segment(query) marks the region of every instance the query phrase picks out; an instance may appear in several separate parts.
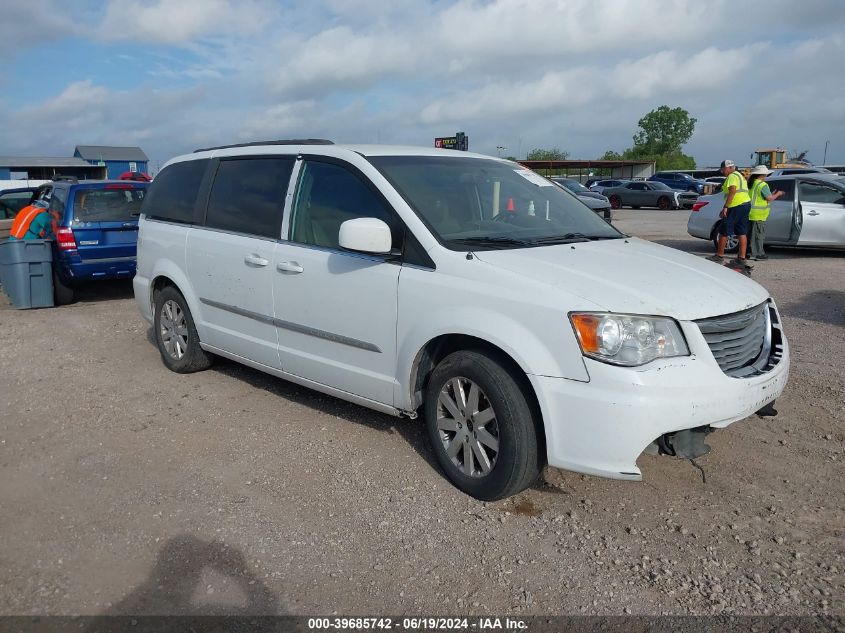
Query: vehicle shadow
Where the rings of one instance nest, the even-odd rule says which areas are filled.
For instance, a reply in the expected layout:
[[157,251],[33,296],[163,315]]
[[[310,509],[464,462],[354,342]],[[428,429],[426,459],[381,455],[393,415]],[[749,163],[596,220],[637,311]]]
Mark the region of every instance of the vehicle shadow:
[[[436,459],[430,450],[423,425],[417,420],[400,419],[339,399],[276,377],[261,371],[221,357],[215,357],[215,361],[210,370],[242,381],[257,389],[265,390],[281,398],[309,408],[319,413],[330,415],[385,433],[398,433],[423,459],[435,471],[440,472]],[[147,341],[158,350],[152,326],[148,327],[146,333]]]
[[[309,408],[319,413],[338,417],[383,433],[398,433],[435,471],[440,472],[437,462],[429,447],[423,424],[418,420],[399,419],[293,383],[230,360],[216,357],[212,370],[247,383],[252,387],[270,392],[276,396]],[[154,339],[151,328],[147,336],[154,344]]]
[[91,303],[104,301],[128,299],[133,298],[134,294],[132,280],[121,279],[119,280],[111,280],[81,284],[76,289],[76,299],[74,303]]
[[803,296],[800,301],[793,302],[780,307],[781,313],[786,316],[835,325],[845,326],[845,292],[838,290],[819,290]]
[[[255,574],[241,551],[229,545],[216,541],[208,541],[189,535],[180,535],[171,539],[162,547],[147,579],[129,594],[100,615],[109,616],[187,616],[224,616],[283,615],[283,607],[278,598]],[[225,583],[215,582],[216,586],[225,585],[225,589],[211,601],[215,585],[208,585],[209,573],[213,573],[215,580],[223,579]],[[95,620],[88,632],[100,630]]]

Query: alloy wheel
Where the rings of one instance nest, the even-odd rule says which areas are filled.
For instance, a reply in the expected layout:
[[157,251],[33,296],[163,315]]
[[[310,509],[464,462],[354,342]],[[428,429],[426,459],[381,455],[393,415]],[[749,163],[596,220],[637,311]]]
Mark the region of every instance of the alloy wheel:
[[178,360],[182,359],[188,348],[188,330],[185,313],[176,301],[168,300],[162,306],[159,323],[160,336],[165,350],[173,359]]
[[456,377],[447,381],[442,388],[438,397],[437,412],[437,427],[440,439],[449,459],[466,477],[483,477],[489,474],[495,465],[499,454],[499,430],[495,412],[491,404],[479,386],[469,379],[462,377]]

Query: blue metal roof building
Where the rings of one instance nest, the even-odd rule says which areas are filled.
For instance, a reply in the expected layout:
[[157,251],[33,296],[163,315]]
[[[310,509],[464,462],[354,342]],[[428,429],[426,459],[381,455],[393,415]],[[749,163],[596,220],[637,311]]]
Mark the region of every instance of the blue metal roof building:
[[80,158],[93,165],[99,165],[107,167],[107,178],[117,178],[126,171],[148,174],[148,164],[149,160],[145,153],[138,147],[95,146],[77,145],[74,152],[74,157]]

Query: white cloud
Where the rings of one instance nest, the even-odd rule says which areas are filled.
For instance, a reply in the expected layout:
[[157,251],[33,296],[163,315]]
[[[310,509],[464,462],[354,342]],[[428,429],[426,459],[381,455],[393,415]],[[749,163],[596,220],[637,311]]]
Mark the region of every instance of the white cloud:
[[174,45],[186,45],[196,38],[248,35],[260,31],[274,15],[273,5],[255,0],[155,0],[151,2],[138,2],[134,0],[110,0],[106,7],[104,15],[96,31],[97,36],[105,40],[133,40]]

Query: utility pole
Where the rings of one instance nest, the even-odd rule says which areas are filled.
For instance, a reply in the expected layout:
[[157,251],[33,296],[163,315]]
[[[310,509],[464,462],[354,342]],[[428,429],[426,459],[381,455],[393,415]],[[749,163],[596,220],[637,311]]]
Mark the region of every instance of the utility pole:
[[498,157],[501,157],[503,151],[507,149],[507,147],[498,145],[496,147],[498,155]]
[[823,165],[826,165],[826,158],[828,147],[830,141],[828,139],[825,144],[824,155],[823,161]]

